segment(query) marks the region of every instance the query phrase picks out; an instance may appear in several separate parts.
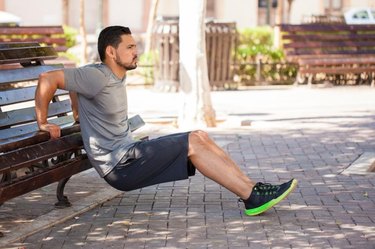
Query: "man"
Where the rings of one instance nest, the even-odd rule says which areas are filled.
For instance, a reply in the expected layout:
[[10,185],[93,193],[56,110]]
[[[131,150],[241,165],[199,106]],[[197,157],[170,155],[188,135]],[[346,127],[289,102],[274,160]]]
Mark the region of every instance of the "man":
[[120,26],[111,26],[102,30],[98,39],[98,51],[102,63],[89,65],[78,68],[70,68],[44,73],[40,75],[35,97],[37,119],[40,130],[49,132],[52,139],[60,136],[60,127],[47,122],[48,105],[57,89],[65,89],[71,92],[73,113],[75,118],[79,118],[84,146],[89,159],[95,169],[110,185],[119,190],[126,191],[160,183],[185,179],[194,175],[196,169],[207,177],[220,184],[241,198],[244,202],[246,215],[256,215],[264,212],[285,198],[297,185],[297,181],[293,179],[281,185],[274,185],[259,183],[255,183],[246,176],[229,156],[211,140],[206,132],[200,130],[170,135],[146,141],[134,141],[129,130],[127,111],[127,102],[125,82],[126,72],[137,67],[137,52],[136,44],[128,28]]

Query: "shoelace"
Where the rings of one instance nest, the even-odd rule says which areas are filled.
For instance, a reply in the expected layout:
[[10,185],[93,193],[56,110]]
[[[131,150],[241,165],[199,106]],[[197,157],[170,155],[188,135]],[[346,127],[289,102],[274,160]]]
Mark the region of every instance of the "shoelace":
[[259,195],[271,195],[276,194],[276,193],[279,188],[279,186],[270,184],[268,183],[257,183],[254,188],[254,191],[256,191],[256,194]]
[[[254,187],[254,189],[252,190],[256,191],[257,195],[267,195],[276,194],[276,193],[279,188],[279,186],[270,184],[271,183],[266,183],[258,182]],[[239,197],[238,202],[244,202],[244,201],[241,197],[240,199]]]

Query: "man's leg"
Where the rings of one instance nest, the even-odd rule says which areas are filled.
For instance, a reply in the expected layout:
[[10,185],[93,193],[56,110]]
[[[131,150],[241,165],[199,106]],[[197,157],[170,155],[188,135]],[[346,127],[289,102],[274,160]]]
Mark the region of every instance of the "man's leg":
[[189,149],[188,156],[193,164],[202,174],[223,186],[243,199],[247,199],[250,195],[252,189],[255,183],[248,178],[240,169],[236,163],[215,143],[211,139],[206,132],[200,131],[192,131],[189,136]]
[[245,207],[245,213],[248,215],[257,215],[266,211],[281,201],[293,191],[297,185],[297,180],[293,179],[280,185],[276,185],[266,184],[259,182],[255,184],[252,180],[243,173],[235,162],[219,147],[209,138],[208,134],[202,131],[194,131],[189,134],[189,147],[188,156],[194,165],[202,174],[223,186],[240,197],[244,201]]

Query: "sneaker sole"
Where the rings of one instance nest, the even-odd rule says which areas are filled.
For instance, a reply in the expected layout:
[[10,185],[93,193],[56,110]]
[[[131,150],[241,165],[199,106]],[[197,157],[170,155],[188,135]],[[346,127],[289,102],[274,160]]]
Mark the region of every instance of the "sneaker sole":
[[253,216],[258,215],[268,210],[280,202],[285,198],[296,188],[298,181],[295,179],[293,179],[291,186],[281,195],[277,198],[270,201],[257,208],[245,210],[245,214],[249,216]]

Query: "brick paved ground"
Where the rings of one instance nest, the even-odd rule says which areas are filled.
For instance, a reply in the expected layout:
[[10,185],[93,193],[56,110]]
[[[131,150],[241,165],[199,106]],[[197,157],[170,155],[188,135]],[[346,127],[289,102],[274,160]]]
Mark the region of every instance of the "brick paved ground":
[[[299,180],[298,189],[283,202],[263,215],[248,218],[242,214],[243,204],[238,202],[236,196],[199,174],[188,180],[154,186],[122,194],[80,215],[28,237],[4,248],[160,248],[364,248],[375,248],[375,173],[364,175],[342,175],[342,171],[352,164],[363,152],[375,152],[375,89],[364,87],[341,87],[324,89],[279,89],[213,93],[213,100],[218,116],[226,118],[227,122],[208,132],[234,159],[247,174],[256,180],[276,183],[293,177]],[[174,102],[178,95],[136,91],[129,93],[130,98],[152,96],[156,102],[152,107],[166,112],[158,112],[158,118],[169,117],[167,113],[175,111],[163,99]],[[252,126],[240,128],[239,123],[244,120],[252,120]],[[134,111],[144,113],[146,117],[152,118],[153,110],[141,112],[141,106]]]

